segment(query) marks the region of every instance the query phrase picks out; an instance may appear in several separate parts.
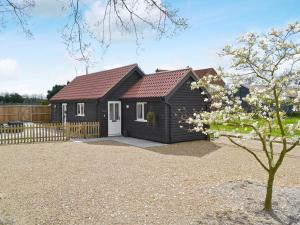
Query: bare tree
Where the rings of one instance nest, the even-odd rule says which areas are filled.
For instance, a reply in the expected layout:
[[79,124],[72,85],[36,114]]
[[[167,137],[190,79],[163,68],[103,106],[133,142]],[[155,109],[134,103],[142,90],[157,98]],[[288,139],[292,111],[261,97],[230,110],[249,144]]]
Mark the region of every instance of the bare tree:
[[30,11],[35,5],[35,4],[34,0],[0,0],[0,27],[4,28],[8,23],[15,22],[20,26],[22,30],[26,35],[31,36],[32,34],[30,30],[27,26],[27,22],[28,18],[30,15]]
[[[111,44],[115,33],[118,32],[118,35],[133,36],[138,47],[145,34],[155,35],[159,38],[164,36],[169,37],[173,36],[177,32],[187,28],[187,20],[179,16],[178,11],[172,8],[161,0],[96,0],[92,1],[78,0],[61,0],[64,5],[64,14],[68,16],[67,23],[63,28],[62,37],[69,53],[74,58],[85,63],[88,67],[91,63],[91,58],[92,50],[101,47],[102,52],[105,52]],[[35,5],[35,0],[0,0],[0,22],[4,28],[6,24],[10,24],[12,19],[16,21],[25,33],[30,36],[31,33],[27,26],[27,20],[30,15],[30,11]],[[92,20],[88,18],[87,14],[95,5],[102,6],[96,13],[96,17]]]
[[113,33],[117,30],[124,35],[133,35],[138,47],[140,44],[140,40],[143,39],[144,32],[150,31],[154,33],[160,38],[164,36],[171,36],[179,30],[183,30],[187,28],[187,20],[179,16],[177,11],[168,6],[159,0],[107,0],[99,1],[99,5],[101,2],[103,11],[98,13],[99,18],[95,18],[92,24],[84,15],[84,11],[88,6],[80,0],[69,0],[65,8],[70,12],[69,17],[69,23],[64,27],[63,38],[67,46],[69,53],[74,56],[78,56],[77,60],[83,61],[88,65],[90,58],[89,57],[93,42],[101,43],[100,45],[104,51],[111,45]]

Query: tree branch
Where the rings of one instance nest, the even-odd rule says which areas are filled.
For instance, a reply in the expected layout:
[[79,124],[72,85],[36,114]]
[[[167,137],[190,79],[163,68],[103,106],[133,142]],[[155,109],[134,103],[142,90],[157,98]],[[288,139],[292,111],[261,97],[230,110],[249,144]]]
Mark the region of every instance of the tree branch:
[[[32,35],[31,31],[27,28],[27,20],[29,16],[28,11],[29,10],[35,6],[34,0],[25,0],[16,2],[12,0],[2,0],[7,3],[5,5],[5,3],[0,5],[1,7],[0,14],[6,21],[7,17],[11,16],[15,17],[15,18],[17,22],[20,26],[22,30],[26,35],[30,37]],[[9,15],[4,15],[7,14]]]
[[[267,157],[269,164],[270,165],[271,165],[271,161],[273,157],[269,155],[269,151],[268,153],[266,142],[262,135],[257,129],[256,127],[250,124],[245,124],[244,122],[243,126],[252,128],[255,131],[259,138],[262,144],[263,150],[265,153]],[[241,126],[240,124],[236,123],[236,124],[231,122],[230,124],[229,122],[229,125],[238,126],[238,127]]]
[[299,144],[300,144],[300,140],[299,140],[297,141],[293,144],[293,145],[288,148],[287,149],[286,151],[287,153],[291,151]]
[[231,137],[227,137],[232,143],[245,150],[252,155],[267,172],[269,172],[269,170],[259,158],[255,153],[245,146],[242,145],[233,140]]

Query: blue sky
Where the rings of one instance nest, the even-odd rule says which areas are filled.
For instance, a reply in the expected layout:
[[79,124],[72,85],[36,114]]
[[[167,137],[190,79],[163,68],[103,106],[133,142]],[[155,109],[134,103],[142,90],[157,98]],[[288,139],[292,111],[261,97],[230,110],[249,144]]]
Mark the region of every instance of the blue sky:
[[[190,66],[196,69],[209,67],[226,66],[226,61],[218,57],[217,53],[225,44],[232,43],[236,37],[246,32],[253,31],[261,32],[273,27],[281,27],[291,22],[300,20],[299,10],[300,6],[300,1],[294,0],[257,0],[245,1],[229,0],[225,1],[179,0],[169,0],[173,7],[179,9],[180,14],[188,19],[190,28],[170,39],[166,38],[159,40],[151,35],[141,42],[141,48],[137,51],[134,39],[121,39],[114,41],[104,56],[98,51],[96,64],[88,71],[93,72],[127,64],[138,63],[143,70],[148,73],[154,72],[155,68],[163,68],[172,69]],[[78,75],[83,74],[85,66],[81,63],[76,63],[68,56],[59,31],[63,26],[65,21],[60,16],[60,7],[52,0],[37,0],[37,5],[29,24],[34,36],[33,40],[26,38],[15,25],[0,31],[0,82],[0,92],[17,92],[23,94],[45,94],[55,84],[62,84],[76,77],[76,69]]]

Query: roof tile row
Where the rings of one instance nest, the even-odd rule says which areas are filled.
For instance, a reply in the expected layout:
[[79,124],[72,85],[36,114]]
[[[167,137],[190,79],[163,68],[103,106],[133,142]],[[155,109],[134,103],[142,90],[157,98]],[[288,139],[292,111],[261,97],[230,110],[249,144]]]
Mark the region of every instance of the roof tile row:
[[127,66],[99,72],[91,74],[79,76],[77,77],[59,92],[50,100],[77,100],[96,99],[101,98],[125,76],[131,71],[139,65],[133,64]]
[[190,72],[191,72],[191,69],[181,69],[183,70],[169,71],[165,71],[152,74],[146,75],[130,88],[122,97],[123,99],[130,98],[135,98],[158,97],[163,97],[169,94],[186,75]]

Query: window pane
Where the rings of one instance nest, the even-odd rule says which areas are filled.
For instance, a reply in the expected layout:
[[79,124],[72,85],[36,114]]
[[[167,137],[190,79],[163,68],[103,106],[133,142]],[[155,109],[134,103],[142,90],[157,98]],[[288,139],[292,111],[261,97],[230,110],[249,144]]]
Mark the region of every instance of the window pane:
[[80,103],[79,102],[77,106],[79,107],[77,107],[78,111],[78,114],[81,115],[82,113],[81,106],[83,105]]
[[65,114],[67,110],[67,105],[66,104],[62,104],[62,108],[64,109],[62,109]]
[[146,103],[144,103],[144,118],[146,121],[148,110],[148,104]]
[[119,103],[116,103],[115,106],[115,120],[119,120],[120,119],[119,114]]
[[85,104],[83,103],[80,105],[82,106],[81,109],[81,114],[84,115],[84,108]]
[[109,105],[109,118],[110,120],[114,120],[114,105],[115,104],[111,103]]
[[84,103],[77,103],[77,115],[84,115]]
[[142,119],[142,104],[137,104],[137,119]]

